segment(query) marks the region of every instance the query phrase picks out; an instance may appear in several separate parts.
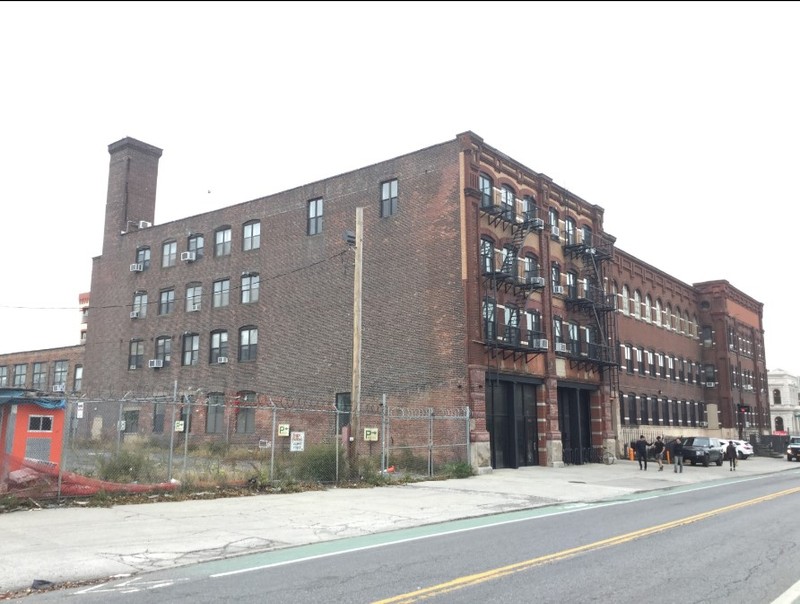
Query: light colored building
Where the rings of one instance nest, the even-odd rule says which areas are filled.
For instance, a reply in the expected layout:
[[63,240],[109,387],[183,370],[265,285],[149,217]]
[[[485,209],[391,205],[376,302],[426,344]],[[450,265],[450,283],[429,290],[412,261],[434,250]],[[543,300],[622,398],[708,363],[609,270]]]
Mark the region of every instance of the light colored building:
[[781,369],[768,370],[768,378],[771,421],[773,433],[778,434],[788,434],[795,435],[800,434],[800,377]]

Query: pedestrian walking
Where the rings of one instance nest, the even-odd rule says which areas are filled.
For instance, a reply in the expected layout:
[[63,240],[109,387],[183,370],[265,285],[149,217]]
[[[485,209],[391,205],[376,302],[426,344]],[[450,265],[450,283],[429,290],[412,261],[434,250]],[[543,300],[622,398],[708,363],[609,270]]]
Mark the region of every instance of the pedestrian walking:
[[673,445],[672,452],[674,468],[674,473],[682,473],[683,465],[683,446],[681,438],[676,438]]
[[644,435],[641,435],[639,440],[636,443],[635,449],[637,458],[639,463],[640,470],[647,470],[647,458],[648,448],[652,443],[648,443]]
[[658,464],[658,471],[663,471],[663,458],[665,447],[664,443],[661,436],[657,436],[654,445],[654,453],[655,459]]
[[733,441],[729,441],[725,451],[725,456],[729,461],[730,467],[730,471],[735,471],[736,465],[737,454],[736,447]]

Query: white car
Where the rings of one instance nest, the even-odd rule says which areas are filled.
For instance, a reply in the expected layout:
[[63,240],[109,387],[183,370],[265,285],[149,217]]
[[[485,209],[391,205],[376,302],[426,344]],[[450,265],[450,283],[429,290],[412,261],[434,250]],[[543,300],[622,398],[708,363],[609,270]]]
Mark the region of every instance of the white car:
[[[736,448],[737,454],[737,458],[742,460],[746,459],[754,454],[753,447],[749,442],[740,440],[733,439],[732,441]],[[721,449],[724,457],[724,455],[729,441],[725,439],[720,439]]]

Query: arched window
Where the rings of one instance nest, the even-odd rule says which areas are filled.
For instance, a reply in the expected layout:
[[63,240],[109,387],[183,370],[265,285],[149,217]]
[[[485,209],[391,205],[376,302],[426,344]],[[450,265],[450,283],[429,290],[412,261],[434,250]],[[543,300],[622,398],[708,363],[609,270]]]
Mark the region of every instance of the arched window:
[[493,180],[487,175],[483,173],[479,175],[479,189],[481,196],[481,207],[491,207],[493,204]]
[[779,389],[774,389],[773,392],[773,404],[776,405],[781,405],[781,393]]
[[576,224],[574,219],[567,217],[564,222],[565,226],[565,233],[564,235],[566,245],[574,245],[576,242]]
[[495,250],[494,243],[489,237],[481,237],[481,248],[480,250],[482,271],[484,275],[494,273],[494,262]]
[[645,295],[645,299],[644,320],[647,322],[651,322],[652,318],[652,300],[649,294]]
[[623,285],[621,295],[620,302],[620,306],[624,315],[629,315],[630,310],[628,289],[627,285]]
[[516,215],[515,208],[515,191],[509,185],[502,185],[501,191],[502,217],[509,221],[513,221]]
[[633,310],[633,314],[636,319],[641,319],[641,294],[638,289],[634,291]]
[[785,431],[783,419],[782,417],[776,417],[775,422],[775,428],[776,432],[783,432]]

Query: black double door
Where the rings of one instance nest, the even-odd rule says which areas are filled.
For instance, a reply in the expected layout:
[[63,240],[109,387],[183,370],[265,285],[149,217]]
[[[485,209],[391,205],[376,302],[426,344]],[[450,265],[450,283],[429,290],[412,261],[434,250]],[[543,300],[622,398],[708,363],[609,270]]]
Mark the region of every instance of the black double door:
[[536,409],[538,385],[531,383],[524,383],[508,379],[494,378],[486,381],[486,415],[487,429],[490,435],[492,468],[514,468],[539,464],[537,413]]

